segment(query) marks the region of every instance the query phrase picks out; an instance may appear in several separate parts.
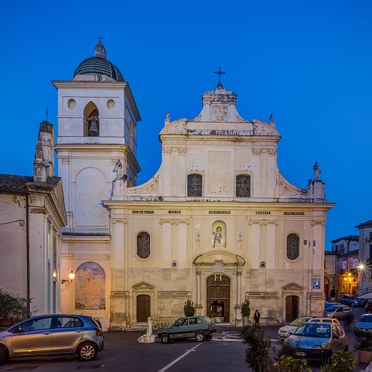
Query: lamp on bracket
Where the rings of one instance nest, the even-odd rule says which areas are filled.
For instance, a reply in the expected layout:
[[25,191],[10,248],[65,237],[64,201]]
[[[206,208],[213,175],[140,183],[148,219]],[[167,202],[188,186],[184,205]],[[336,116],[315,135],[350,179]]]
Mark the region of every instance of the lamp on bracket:
[[61,282],[63,284],[67,282],[71,282],[73,281],[75,277],[75,274],[72,269],[71,272],[68,274],[69,278],[70,279],[62,279]]

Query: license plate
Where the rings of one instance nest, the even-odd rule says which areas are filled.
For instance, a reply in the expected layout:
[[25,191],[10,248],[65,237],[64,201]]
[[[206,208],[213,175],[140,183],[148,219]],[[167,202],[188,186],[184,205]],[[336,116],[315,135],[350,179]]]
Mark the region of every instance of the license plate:
[[296,352],[295,353],[296,356],[300,356],[303,357],[307,355],[305,354],[307,353],[298,351]]

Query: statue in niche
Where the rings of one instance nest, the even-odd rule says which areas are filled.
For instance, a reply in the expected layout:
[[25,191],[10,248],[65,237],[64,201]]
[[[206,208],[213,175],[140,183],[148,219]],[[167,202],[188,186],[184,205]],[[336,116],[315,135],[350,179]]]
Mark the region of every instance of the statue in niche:
[[217,225],[215,229],[212,233],[212,245],[213,247],[220,246],[225,246],[225,239],[224,228],[221,224]]

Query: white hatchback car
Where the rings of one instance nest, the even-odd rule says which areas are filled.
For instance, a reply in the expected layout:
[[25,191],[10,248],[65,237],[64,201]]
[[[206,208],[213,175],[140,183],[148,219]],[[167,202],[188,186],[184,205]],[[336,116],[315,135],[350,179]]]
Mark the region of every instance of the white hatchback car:
[[291,323],[280,328],[278,332],[278,337],[282,342],[293,333],[296,329],[298,327],[302,325],[308,321],[313,318],[310,316],[306,316],[304,317],[300,317],[296,319],[292,322]]

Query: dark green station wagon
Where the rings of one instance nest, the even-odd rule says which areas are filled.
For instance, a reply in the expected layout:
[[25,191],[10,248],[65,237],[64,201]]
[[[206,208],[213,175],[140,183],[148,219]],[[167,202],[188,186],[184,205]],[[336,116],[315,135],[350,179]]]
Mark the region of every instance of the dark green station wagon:
[[211,339],[214,332],[216,332],[216,326],[214,322],[207,316],[193,316],[191,317],[185,317],[179,318],[174,322],[172,326],[165,328],[160,328],[157,332],[158,337],[160,338],[161,342],[165,344],[170,342],[172,340],[179,339],[192,338],[196,338],[197,341],[200,342]]

